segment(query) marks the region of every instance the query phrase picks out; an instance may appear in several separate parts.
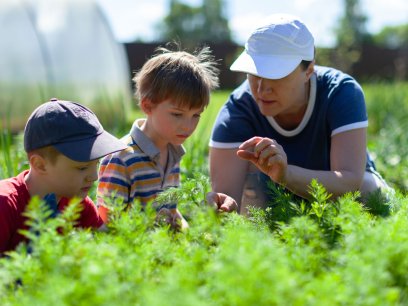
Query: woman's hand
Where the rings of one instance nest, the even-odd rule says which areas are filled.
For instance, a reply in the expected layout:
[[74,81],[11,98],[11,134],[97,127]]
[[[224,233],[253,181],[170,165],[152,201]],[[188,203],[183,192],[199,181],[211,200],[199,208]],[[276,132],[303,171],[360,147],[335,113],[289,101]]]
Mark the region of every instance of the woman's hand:
[[275,182],[279,184],[285,184],[286,180],[286,173],[288,164],[286,154],[281,146],[273,139],[260,137],[254,137],[241,144],[236,154],[241,158],[250,161],[260,170],[266,174]]

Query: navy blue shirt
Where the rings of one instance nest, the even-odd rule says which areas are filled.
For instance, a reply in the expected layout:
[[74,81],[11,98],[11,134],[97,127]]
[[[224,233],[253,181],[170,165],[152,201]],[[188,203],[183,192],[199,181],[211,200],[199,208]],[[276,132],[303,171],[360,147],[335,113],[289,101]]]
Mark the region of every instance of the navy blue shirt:
[[[330,155],[331,137],[335,134],[354,129],[368,127],[368,122],[364,96],[360,85],[350,76],[336,69],[325,67],[315,66],[315,71],[311,78],[310,95],[307,109],[304,118],[298,127],[293,130],[285,130],[278,125],[273,118],[262,115],[250,91],[249,84],[247,80],[231,94],[228,100],[221,109],[214,125],[210,142],[210,147],[230,149],[237,148],[243,142],[255,136],[266,137],[274,139],[282,146],[286,153],[289,164],[313,170],[330,170]],[[373,163],[368,159],[368,164]]]

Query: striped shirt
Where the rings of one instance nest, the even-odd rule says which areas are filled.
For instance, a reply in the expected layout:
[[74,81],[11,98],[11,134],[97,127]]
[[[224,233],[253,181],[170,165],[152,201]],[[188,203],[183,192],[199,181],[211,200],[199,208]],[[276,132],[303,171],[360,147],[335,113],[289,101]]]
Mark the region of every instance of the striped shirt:
[[[102,160],[99,171],[99,181],[97,193],[98,201],[98,206],[104,204],[104,198],[111,198],[120,199],[125,205],[131,205],[135,200],[140,202],[143,207],[157,196],[157,194],[171,187],[179,187],[180,173],[179,163],[186,150],[181,146],[174,146],[168,143],[168,160],[166,169],[163,168],[159,162],[160,158],[160,151],[148,137],[147,137],[140,128],[146,119],[140,119],[135,121],[129,134],[122,138],[122,141],[126,142],[127,146],[125,150],[108,155]],[[176,208],[177,203],[170,203],[165,207],[170,208]]]

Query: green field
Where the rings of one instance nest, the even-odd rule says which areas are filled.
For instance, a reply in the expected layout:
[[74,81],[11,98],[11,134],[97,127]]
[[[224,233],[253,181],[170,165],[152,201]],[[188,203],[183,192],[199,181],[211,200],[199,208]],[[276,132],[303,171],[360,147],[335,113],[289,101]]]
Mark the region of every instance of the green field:
[[[189,221],[190,227],[186,233],[175,233],[164,227],[155,226],[152,212],[140,213],[138,206],[125,213],[116,209],[107,233],[92,233],[85,231],[72,231],[72,220],[75,215],[75,206],[55,219],[45,220],[44,206],[37,200],[31,204],[30,217],[33,225],[41,234],[32,236],[33,252],[28,255],[23,247],[6,259],[0,259],[0,305],[222,305],[408,305],[408,210],[406,192],[408,188],[406,120],[408,113],[408,83],[381,84],[364,84],[369,120],[369,148],[375,158],[378,170],[397,191],[396,196],[386,201],[380,198],[373,198],[363,206],[352,193],[333,202],[322,186],[312,183],[311,190],[313,201],[300,202],[281,190],[275,190],[278,204],[263,211],[254,208],[249,219],[236,214],[218,215],[201,203],[204,193],[209,190],[208,173],[208,141],[215,116],[230,92],[214,92],[209,108],[204,113],[195,134],[185,144],[187,151],[182,163],[183,178],[181,192],[173,195],[178,197],[180,209]],[[0,174],[2,178],[16,174],[27,167],[20,137],[13,137],[4,129],[1,138]],[[134,117],[142,116],[135,108],[129,117],[127,127],[114,132],[118,137],[126,133]],[[55,228],[61,228],[70,234],[59,235]]]

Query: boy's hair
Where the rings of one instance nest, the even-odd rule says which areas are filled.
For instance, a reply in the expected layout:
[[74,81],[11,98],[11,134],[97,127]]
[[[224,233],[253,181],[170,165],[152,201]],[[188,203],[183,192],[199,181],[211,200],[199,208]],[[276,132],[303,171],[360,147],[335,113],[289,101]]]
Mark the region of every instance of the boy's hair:
[[158,104],[170,98],[179,106],[188,106],[190,109],[204,107],[208,105],[211,91],[218,87],[218,74],[219,70],[208,46],[203,48],[192,53],[184,51],[172,51],[165,48],[158,48],[155,55],[147,61],[133,79],[136,86],[136,90],[135,94],[140,103],[143,99],[147,99],[154,104]]
[[39,155],[45,159],[49,160],[52,163],[50,164],[55,164],[56,161],[59,155],[63,155],[57,149],[52,146],[48,146],[33,150],[27,153],[28,158],[35,154]]

